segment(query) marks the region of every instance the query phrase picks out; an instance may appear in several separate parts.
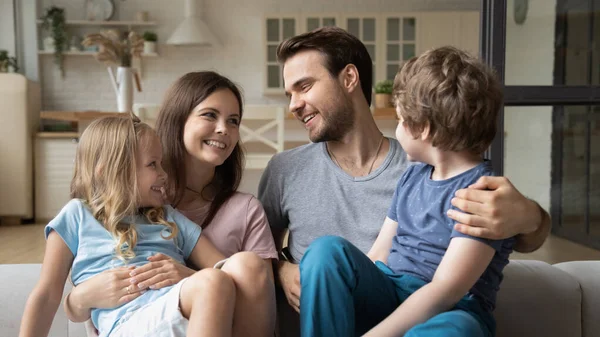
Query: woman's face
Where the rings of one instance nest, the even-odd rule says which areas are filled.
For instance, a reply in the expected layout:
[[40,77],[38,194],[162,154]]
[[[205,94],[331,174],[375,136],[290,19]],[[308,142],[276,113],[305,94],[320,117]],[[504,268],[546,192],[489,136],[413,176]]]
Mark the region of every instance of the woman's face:
[[239,132],[239,126],[241,118],[241,113],[239,107],[239,103],[235,95],[228,89],[220,89],[210,95],[193,109],[190,113],[184,127],[183,139],[184,145],[188,154],[193,161],[210,164],[215,167],[223,164],[226,159],[230,156],[240,137]]

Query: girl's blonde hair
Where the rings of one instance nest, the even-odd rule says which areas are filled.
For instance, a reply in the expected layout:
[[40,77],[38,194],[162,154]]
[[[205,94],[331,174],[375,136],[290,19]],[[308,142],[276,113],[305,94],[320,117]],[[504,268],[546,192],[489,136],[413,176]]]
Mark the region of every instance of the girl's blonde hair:
[[[136,158],[143,139],[148,136],[155,134],[154,130],[135,116],[106,117],[93,121],[81,135],[76,154],[74,176],[71,183],[71,198],[82,199],[90,209],[92,214],[109,232],[117,241],[115,249],[116,257],[125,261],[135,256],[134,248],[137,243],[137,232],[135,224],[125,222],[127,217],[130,222],[140,213],[138,204],[139,194],[137,183],[137,171]],[[175,223],[166,221],[163,207],[145,209],[142,213],[152,224],[160,224],[166,226],[170,232],[170,236],[163,236],[164,239],[171,239],[177,235],[178,229]]]

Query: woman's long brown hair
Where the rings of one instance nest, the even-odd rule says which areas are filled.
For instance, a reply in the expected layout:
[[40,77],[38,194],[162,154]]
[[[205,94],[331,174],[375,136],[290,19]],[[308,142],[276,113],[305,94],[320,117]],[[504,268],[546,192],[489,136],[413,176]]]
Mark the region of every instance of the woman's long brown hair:
[[[240,90],[233,82],[218,73],[210,71],[188,73],[177,80],[166,94],[156,121],[156,130],[161,141],[163,149],[163,166],[168,175],[167,194],[173,207],[177,207],[178,203],[182,200],[187,184],[186,177],[186,160],[187,152],[183,141],[184,127],[190,114],[195,107],[217,90],[226,89],[230,90],[238,100],[240,116],[243,112],[243,102]],[[201,225],[202,229],[207,227],[221,207],[235,192],[238,188],[241,180],[244,162],[244,153],[238,141],[231,154],[222,165],[216,166],[214,178],[205,188],[210,187],[216,191],[207,216]]]

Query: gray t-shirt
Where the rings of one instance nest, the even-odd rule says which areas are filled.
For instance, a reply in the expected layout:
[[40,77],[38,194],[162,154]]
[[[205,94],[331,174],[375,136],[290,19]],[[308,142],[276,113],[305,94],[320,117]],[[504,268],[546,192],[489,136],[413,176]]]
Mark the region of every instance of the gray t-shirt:
[[405,153],[396,139],[389,139],[390,145],[389,151],[383,163],[367,177],[352,177],[336,165],[327,153],[325,143],[312,143],[277,154],[270,161],[260,181],[258,196],[263,205],[271,227],[279,229],[289,228],[288,244],[293,260],[299,262],[307,248],[314,239],[327,235],[335,235],[343,237],[355,245],[366,254],[374,242],[384,221],[395,191],[396,184],[408,165]]

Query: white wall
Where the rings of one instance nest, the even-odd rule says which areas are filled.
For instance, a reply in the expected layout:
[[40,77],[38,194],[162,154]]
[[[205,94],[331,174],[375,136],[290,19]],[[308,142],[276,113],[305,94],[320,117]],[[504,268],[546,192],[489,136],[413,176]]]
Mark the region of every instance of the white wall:
[[[479,0],[415,0],[407,1],[385,0],[374,1],[344,0],[329,1],[313,0],[300,1],[288,0],[206,0],[202,8],[206,21],[223,43],[223,47],[212,49],[159,45],[160,58],[144,58],[143,65],[145,74],[143,92],[135,95],[134,102],[159,103],[167,87],[177,78],[187,72],[195,70],[214,69],[242,85],[247,103],[268,103],[284,101],[280,98],[263,96],[263,59],[262,40],[263,16],[268,13],[363,12],[445,10],[479,10]],[[116,110],[116,102],[105,67],[92,58],[80,57],[67,57],[65,63],[65,79],[58,77],[51,56],[42,56],[40,68],[43,92],[43,110],[68,110],[87,109]],[[154,30],[158,33],[160,43],[164,43],[183,16],[183,0],[130,0],[115,2],[119,8],[118,14],[121,19],[131,19],[136,11],[147,10],[159,24]],[[83,19],[83,1],[63,0],[44,0],[42,8],[52,5],[66,7],[67,19]]]
[[[549,210],[550,204],[552,107],[506,107],[505,112],[505,174],[523,194],[537,201],[544,209]],[[530,0],[527,18],[524,24],[516,25],[513,12],[514,0],[509,0],[507,8],[506,67],[506,85],[552,85],[554,64],[554,33],[556,0]]]
[[15,32],[14,28],[15,20],[14,22],[13,0],[0,0],[0,50],[7,50],[10,57],[11,56],[15,56]]

